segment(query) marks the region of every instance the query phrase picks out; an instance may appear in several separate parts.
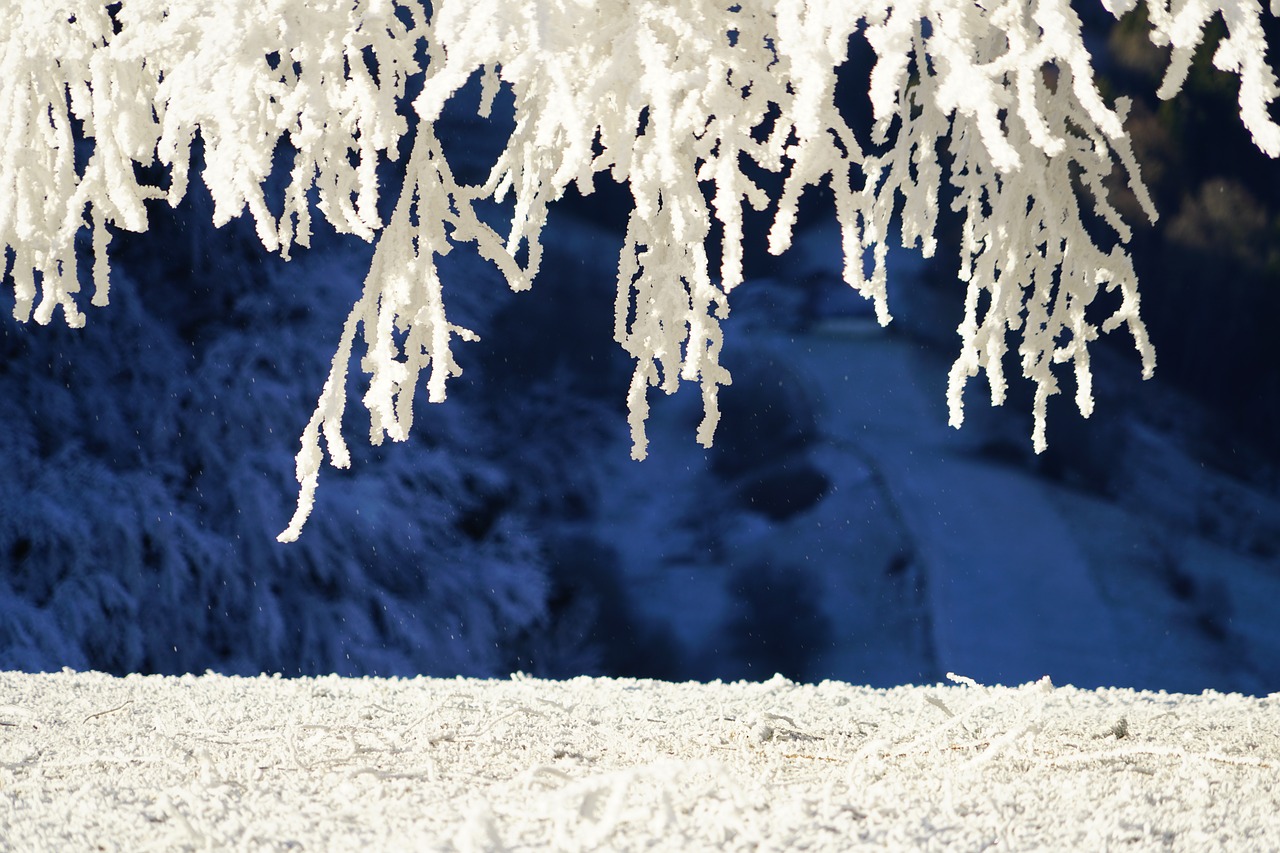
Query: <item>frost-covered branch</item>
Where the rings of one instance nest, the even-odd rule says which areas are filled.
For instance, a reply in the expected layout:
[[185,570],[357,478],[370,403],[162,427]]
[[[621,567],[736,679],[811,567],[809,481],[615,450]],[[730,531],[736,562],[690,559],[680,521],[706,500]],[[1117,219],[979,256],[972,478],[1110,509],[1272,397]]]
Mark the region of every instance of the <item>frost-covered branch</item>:
[[[81,325],[76,236],[83,226],[92,231],[94,305],[107,304],[109,227],[145,231],[149,198],[179,202],[187,190],[193,139],[200,133],[216,225],[249,209],[264,247],[284,253],[309,240],[312,202],[338,231],[380,241],[363,295],[353,309],[298,458],[299,509],[283,539],[296,538],[310,510],[325,443],[335,466],[350,462],[340,434],[348,359],[362,329],[372,440],[406,438],[422,370],[433,402],[458,371],[450,342],[475,335],[447,321],[435,257],[470,242],[520,290],[537,275],[547,208],[572,184],[586,194],[601,171],[629,186],[634,203],[618,266],[616,338],[637,362],[628,397],[636,458],[643,458],[649,388],[673,392],[682,380],[700,383],[706,412],[697,438],[710,445],[718,417],[716,390],[731,378],[718,361],[731,290],[742,281],[743,210],[775,207],[768,248],[786,251],[804,188],[829,183],[842,233],[846,281],[874,302],[879,321],[888,323],[885,258],[891,233],[932,255],[937,207],[948,192],[964,219],[959,275],[969,290],[949,392],[952,424],[961,424],[964,383],[985,369],[994,403],[1002,403],[1011,331],[1023,374],[1036,383],[1034,446],[1045,447],[1045,402],[1060,389],[1054,366],[1071,363],[1081,413],[1092,410],[1088,345],[1101,332],[1127,326],[1150,376],[1155,357],[1142,323],[1125,222],[1108,200],[1103,180],[1119,167],[1150,218],[1155,216],[1124,133],[1125,103],[1107,105],[1097,89],[1078,17],[1067,0],[758,0],[437,0],[433,16],[407,0],[128,0],[121,4],[24,0],[0,19],[0,235],[19,319],[47,323],[59,305],[69,325]],[[1173,48],[1161,98],[1177,94],[1209,18],[1220,14],[1227,28],[1213,63],[1239,77],[1241,118],[1263,152],[1280,154],[1280,131],[1268,112],[1279,91],[1267,61],[1258,0],[1146,0],[1153,42]],[[484,184],[457,184],[433,128],[448,101],[477,72],[484,76],[483,115],[501,86],[513,95],[515,130]],[[861,142],[835,104],[836,73],[859,37],[877,56],[867,86],[876,126]],[[376,214],[378,157],[396,157],[411,105],[418,120],[405,185],[386,230]],[[500,237],[472,209],[477,200],[514,198],[511,229]],[[283,197],[270,204],[263,190],[279,149],[294,155]],[[1085,316],[1099,288],[1120,291],[1120,307],[1099,326]],[[776,200],[751,179],[761,169],[783,176]],[[704,245],[717,228],[724,247],[715,272]],[[422,93],[407,105],[406,81],[423,73]],[[1113,232],[1098,244],[1084,222],[1104,223]],[[1102,0],[1119,17],[1137,0]]]

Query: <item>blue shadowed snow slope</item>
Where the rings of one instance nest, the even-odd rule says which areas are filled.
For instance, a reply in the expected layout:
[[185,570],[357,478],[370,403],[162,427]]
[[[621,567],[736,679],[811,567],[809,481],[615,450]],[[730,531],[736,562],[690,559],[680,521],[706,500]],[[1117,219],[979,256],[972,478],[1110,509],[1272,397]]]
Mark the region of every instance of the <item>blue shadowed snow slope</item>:
[[1280,504],[1274,488],[1206,461],[1222,457],[1210,410],[1160,383],[1140,383],[1136,366],[1103,345],[1095,351],[1097,414],[1084,422],[1065,401],[1050,412],[1048,454],[1032,456],[1026,390],[1014,382],[1008,406],[990,412],[975,382],[963,431],[946,428],[943,391],[960,313],[960,285],[904,251],[890,257],[891,327],[879,329],[866,306],[838,282],[840,258],[832,229],[808,227],[792,249],[734,292],[724,359],[734,376],[713,450],[692,441],[701,408],[695,388],[652,400],[650,459],[631,462],[623,403],[630,366],[612,339],[619,189],[601,186],[597,195],[552,210],[543,269],[531,293],[511,295],[492,270],[464,248],[441,263],[453,318],[483,337],[456,352],[465,371],[441,407],[421,402],[410,441],[369,449],[359,370],[352,371],[346,424],[355,468],[323,471],[317,509],[297,545],[275,543],[294,506],[293,458],[370,251],[325,235],[288,265],[265,255],[244,222],[214,232],[200,196],[144,236],[117,240],[111,307],[90,312],[86,330],[17,325],[0,304],[0,396],[7,401],[0,438],[0,666],[16,669],[316,674],[631,675],[678,679],[835,679],[879,685],[934,682],[952,670],[985,682],[1021,683],[1047,674],[1062,685],[1266,692],[1280,689]]
[[[424,406],[410,443],[363,451],[358,405],[348,412],[356,469],[324,472],[318,512],[295,547],[273,542],[292,508],[292,454],[367,253],[332,247],[287,265],[236,255],[234,238],[214,247],[186,298],[165,293],[153,263],[122,251],[113,303],[80,332],[6,324],[5,398],[23,402],[6,417],[0,655],[8,668],[149,671],[460,673],[635,674],[674,678],[833,678],[877,684],[935,681],[950,669],[988,682],[1021,682],[1049,673],[1058,684],[1273,691],[1280,643],[1267,606],[1280,590],[1273,564],[1257,554],[1277,528],[1275,500],[1199,465],[1174,434],[1142,421],[1142,408],[1100,409],[1092,422],[1125,439],[1126,460],[1092,484],[1088,456],[1064,472],[1029,456],[1023,412],[991,412],[971,393],[969,426],[958,432],[945,427],[942,394],[947,358],[911,332],[933,308],[910,297],[919,266],[903,262],[892,285],[906,331],[879,330],[857,304],[820,289],[835,260],[820,231],[801,243],[799,260],[822,299],[797,300],[785,283],[749,282],[738,292],[726,362],[734,372],[716,449],[693,445],[698,403],[692,390],[654,401],[650,460],[631,463],[620,405],[627,364],[607,341],[614,238],[562,216],[552,223],[547,269],[531,294],[509,296],[484,265],[451,255],[460,312],[487,338],[460,351],[467,373],[444,406]],[[1050,423],[1050,442],[1074,412],[1062,409]],[[576,334],[545,332],[570,318]]]

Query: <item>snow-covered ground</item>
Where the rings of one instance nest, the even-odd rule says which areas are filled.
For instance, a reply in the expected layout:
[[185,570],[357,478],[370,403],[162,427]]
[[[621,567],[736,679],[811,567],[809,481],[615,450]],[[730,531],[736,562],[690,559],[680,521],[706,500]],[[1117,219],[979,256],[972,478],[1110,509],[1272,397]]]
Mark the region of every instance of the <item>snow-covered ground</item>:
[[572,680],[312,679],[111,676],[69,672],[57,674],[0,673],[0,850],[643,850],[1060,849],[1263,850],[1280,848],[1280,696],[1184,695],[1054,687],[1047,680],[1010,689],[967,682],[877,690],[835,682],[803,686],[778,677],[760,683],[706,684],[577,678]]
[[[539,673],[657,672],[674,681],[240,679],[0,673],[0,849],[678,849],[915,847],[1278,847],[1276,775],[1280,673],[1280,505],[1270,491],[1206,461],[1195,408],[1124,371],[1087,426],[1066,406],[1051,415],[1048,458],[1033,459],[1017,402],[994,414],[974,392],[963,431],[945,426],[946,354],[917,332],[947,327],[924,302],[899,299],[900,322],[882,331],[840,289],[810,289],[811,305],[796,307],[794,286],[751,281],[737,292],[727,360],[734,372],[715,449],[696,448],[697,395],[653,400],[649,461],[630,462],[621,416],[584,430],[553,377],[544,377],[549,428],[516,436],[512,473],[472,461],[452,434],[479,433],[464,408],[430,412],[445,451],[409,444],[378,458],[390,469],[419,472],[389,492],[374,475],[325,475],[345,513],[291,551],[247,550],[261,559],[159,563],[171,604],[149,605],[150,574],[119,593],[116,575],[148,563],[152,540],[120,515],[136,551],[71,534],[86,567],[43,573],[63,552],[29,535],[53,518],[78,523],[137,494],[90,477],[37,493],[11,477],[10,516],[9,572],[0,576],[0,649],[14,668],[43,668],[111,648],[173,648],[147,665],[181,672],[212,637],[237,653],[232,670],[420,672],[503,672],[512,648]],[[557,251],[577,260],[586,286],[599,288],[607,240],[568,228]],[[258,487],[233,490],[246,543],[269,543],[273,506]],[[801,283],[830,278],[836,261],[821,247],[803,250],[792,276]],[[573,514],[526,507],[534,479],[551,506],[589,501]],[[378,527],[423,534],[388,557]],[[46,512],[30,495],[74,496],[76,511]],[[449,526],[460,505],[473,514],[460,540]],[[240,447],[217,432],[185,447]],[[900,295],[926,293],[899,264]],[[527,354],[511,349],[494,358],[495,375]],[[531,410],[514,403],[507,424],[528,427]],[[928,687],[954,670],[979,683]],[[62,472],[53,462],[28,454],[32,472]],[[488,412],[464,387],[453,402]],[[189,423],[219,423],[212,407]]]

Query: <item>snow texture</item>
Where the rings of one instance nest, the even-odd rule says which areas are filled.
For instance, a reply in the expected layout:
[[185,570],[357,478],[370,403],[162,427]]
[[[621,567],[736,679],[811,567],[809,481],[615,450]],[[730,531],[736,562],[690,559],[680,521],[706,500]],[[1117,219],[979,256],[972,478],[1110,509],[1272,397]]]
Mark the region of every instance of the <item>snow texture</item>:
[[1185,695],[1055,687],[1046,679],[1016,687],[986,687],[956,675],[952,684],[875,690],[832,681],[810,686],[784,680],[705,684],[580,678],[559,683],[514,676],[508,681],[259,678],[111,676],[66,671],[56,674],[0,673],[0,844],[8,849],[285,849],[491,851],[515,849],[620,850],[1075,849],[1276,849],[1279,845],[1280,693],[1261,699],[1219,694]]

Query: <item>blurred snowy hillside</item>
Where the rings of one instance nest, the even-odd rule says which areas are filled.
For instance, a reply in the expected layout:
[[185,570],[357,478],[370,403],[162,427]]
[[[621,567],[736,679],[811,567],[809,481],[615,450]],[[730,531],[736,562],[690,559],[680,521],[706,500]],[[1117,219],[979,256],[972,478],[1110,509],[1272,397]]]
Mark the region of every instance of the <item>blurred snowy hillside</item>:
[[[944,299],[909,253],[895,253],[892,299],[901,318],[884,331],[840,287],[833,234],[812,229],[791,258],[804,283],[756,279],[735,295],[723,423],[711,452],[692,442],[700,405],[693,391],[654,401],[651,458],[632,463],[621,405],[628,365],[609,339],[614,241],[608,232],[563,215],[553,222],[552,262],[531,294],[510,295],[492,272],[460,251],[449,258],[455,311],[465,311],[484,339],[461,351],[466,373],[443,406],[424,406],[411,442],[361,451],[352,472],[325,471],[316,517],[293,547],[273,541],[293,507],[292,455],[368,250],[330,247],[288,264],[258,257],[252,234],[176,222],[120,251],[113,303],[81,331],[4,324],[6,420],[0,537],[0,659],[6,668],[317,673],[609,674],[685,678],[832,678],[877,685],[938,680],[949,669],[989,682],[1019,683],[1049,673],[1057,683],[1264,692],[1279,689],[1280,501],[1264,487],[1206,464],[1195,426],[1210,419],[1192,399],[1140,379],[1125,358],[1102,351],[1098,413],[1086,423],[1066,405],[1052,414],[1049,455],[1031,455],[1026,407],[992,410],[974,393],[963,430],[945,427],[946,351],[935,345]],[[357,406],[347,416],[353,449],[365,444]]]
[[[960,432],[946,427],[944,391],[963,299],[949,248],[929,265],[902,249],[890,253],[890,326],[885,330],[839,281],[838,245],[815,198],[794,250],[779,260],[749,247],[749,280],[733,294],[724,363],[733,372],[714,449],[693,443],[701,405],[695,389],[652,401],[650,459],[632,463],[623,404],[631,366],[612,338],[614,289],[626,194],[602,181],[595,195],[553,207],[542,271],[530,293],[512,295],[488,265],[463,249],[441,261],[450,313],[483,338],[456,350],[465,372],[439,407],[421,401],[410,441],[369,448],[358,364],[353,364],[346,422],[354,468],[322,471],[316,511],[296,545],[277,544],[296,497],[292,460],[372,249],[325,234],[289,264],[265,254],[245,222],[213,230],[207,195],[194,194],[176,214],[155,206],[150,234],[116,238],[110,308],[91,310],[85,330],[17,324],[0,301],[0,669],[379,675],[604,675],[691,679],[836,679],[879,686],[937,681],[952,670],[984,682],[1017,684],[1049,674],[1058,685],[1280,692],[1280,371],[1270,357],[1280,211],[1280,170],[1246,151],[1229,162],[1266,180],[1205,171],[1152,124],[1134,133],[1169,227],[1140,233],[1134,246],[1160,366],[1147,384],[1121,336],[1094,348],[1096,414],[1082,421],[1066,392],[1050,404],[1048,453],[1031,453],[1028,389],[1014,379],[1006,406],[992,410],[974,383]],[[502,127],[458,117],[445,141],[460,179],[476,179],[501,144]]]

